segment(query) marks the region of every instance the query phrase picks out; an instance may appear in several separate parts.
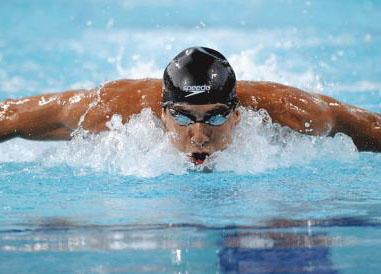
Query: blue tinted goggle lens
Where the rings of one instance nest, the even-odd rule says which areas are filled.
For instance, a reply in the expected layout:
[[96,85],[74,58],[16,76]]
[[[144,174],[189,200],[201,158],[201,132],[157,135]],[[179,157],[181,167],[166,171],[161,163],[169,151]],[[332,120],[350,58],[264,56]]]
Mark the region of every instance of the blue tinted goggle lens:
[[172,116],[176,123],[183,126],[186,126],[191,124],[195,122],[192,119],[185,115],[181,114],[173,114],[171,113]]
[[225,123],[228,119],[231,113],[231,110],[227,113],[221,114],[217,114],[209,116],[200,121],[198,121],[193,117],[189,115],[183,114],[174,109],[170,108],[169,107],[169,112],[173,119],[174,119],[176,123],[182,126],[187,126],[194,123],[199,122],[205,123],[214,126],[219,126]]

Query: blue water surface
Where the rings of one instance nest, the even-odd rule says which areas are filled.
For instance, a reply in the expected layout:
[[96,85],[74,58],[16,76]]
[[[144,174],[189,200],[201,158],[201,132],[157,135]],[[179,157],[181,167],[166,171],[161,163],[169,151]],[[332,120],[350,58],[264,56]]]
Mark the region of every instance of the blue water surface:
[[[331,144],[308,146],[314,139],[290,147],[299,154],[291,153],[272,158],[276,164],[267,163],[263,169],[225,170],[206,172],[191,170],[178,174],[163,163],[159,167],[154,163],[136,162],[136,171],[122,172],[124,164],[110,166],[102,157],[102,153],[117,154],[117,149],[101,138],[91,143],[98,160],[89,165],[77,158],[89,159],[88,143],[74,144],[12,140],[0,145],[0,273],[253,273],[379,273],[381,269],[381,155],[369,152],[354,152],[338,139]],[[127,78],[161,77],[162,71],[170,59],[185,47],[197,45],[213,47],[224,53],[233,65],[239,79],[274,81],[325,94],[375,112],[381,112],[381,3],[377,1],[299,1],[288,0],[268,1],[139,1],[117,0],[54,1],[36,0],[32,1],[1,1],[0,6],[0,100],[84,87],[94,87],[108,80]],[[261,159],[254,155],[246,159],[252,165],[260,165]],[[237,166],[241,165],[234,154],[229,154]],[[158,153],[154,158],[159,162],[164,158]],[[139,161],[135,158],[124,161]]]

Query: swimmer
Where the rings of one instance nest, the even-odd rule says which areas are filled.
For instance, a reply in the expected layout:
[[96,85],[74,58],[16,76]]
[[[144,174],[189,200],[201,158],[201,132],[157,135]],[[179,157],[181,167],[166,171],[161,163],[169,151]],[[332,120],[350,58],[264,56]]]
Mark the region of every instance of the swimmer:
[[0,102],[0,142],[16,137],[36,140],[71,140],[76,129],[81,128],[91,133],[98,133],[109,129],[106,124],[114,114],[120,115],[125,124],[131,115],[140,113],[143,108],[150,108],[161,119],[166,130],[171,133],[173,145],[179,150],[187,154],[195,164],[201,164],[212,153],[225,149],[232,141],[234,127],[240,122],[239,106],[256,110],[265,109],[275,123],[288,127],[299,133],[318,136],[332,136],[340,132],[350,136],[359,150],[381,152],[381,115],[342,103],[328,96],[305,92],[296,88],[272,82],[237,81],[232,67],[223,55],[215,50],[203,47],[192,47],[182,51],[169,63],[164,72],[163,79],[119,80],[108,82],[97,88],[89,90],[74,90]]

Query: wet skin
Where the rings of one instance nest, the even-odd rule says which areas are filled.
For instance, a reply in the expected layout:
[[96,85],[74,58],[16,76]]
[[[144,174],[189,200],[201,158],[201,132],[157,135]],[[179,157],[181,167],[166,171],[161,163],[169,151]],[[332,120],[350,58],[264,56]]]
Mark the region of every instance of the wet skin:
[[[163,108],[162,110],[161,117],[166,129],[173,134],[171,139],[174,146],[181,151],[186,153],[194,163],[201,164],[206,157],[217,151],[225,149],[232,141],[232,135],[234,126],[237,125],[240,119],[240,114],[237,109],[233,109],[229,115],[227,121],[221,125],[217,126],[210,125],[205,123],[199,122],[186,126],[178,125],[169,112],[168,108]],[[175,109],[188,114],[194,117],[199,121],[211,113],[228,111],[228,106],[221,104],[191,105],[182,103],[184,104],[176,104],[173,106]]]
[[[165,113],[162,116],[162,81],[158,79],[144,79],[140,80],[121,80],[109,82],[96,89],[88,90],[74,90],[61,93],[50,94],[0,102],[0,142],[16,137],[37,140],[68,140],[72,138],[73,131],[79,127],[83,128],[94,134],[108,129],[106,124],[114,114],[119,114],[126,123],[131,115],[140,113],[143,108],[151,108],[156,115],[162,118],[168,130],[177,133],[180,138],[174,141],[174,145],[184,152],[190,152],[196,148],[200,151],[207,150],[211,152],[225,148],[231,140],[231,130],[237,116],[232,116],[225,126],[211,129],[205,125],[196,123],[188,130],[178,128],[167,119]],[[359,150],[377,151],[381,153],[381,115],[353,106],[342,103],[330,97],[306,92],[296,88],[271,82],[237,81],[237,95],[241,105],[255,110],[266,109],[274,122],[304,134],[319,136],[332,136],[339,131],[351,137]],[[192,107],[192,111],[201,118],[206,110]],[[190,144],[191,140],[199,144]]]

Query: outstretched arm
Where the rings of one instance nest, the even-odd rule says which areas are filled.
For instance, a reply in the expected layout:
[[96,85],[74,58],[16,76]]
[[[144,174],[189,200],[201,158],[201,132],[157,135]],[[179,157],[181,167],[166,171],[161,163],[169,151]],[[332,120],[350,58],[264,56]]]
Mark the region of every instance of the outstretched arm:
[[328,96],[311,93],[306,92],[296,88],[276,83],[266,82],[239,81],[237,87],[237,93],[243,106],[253,107],[255,109],[263,108],[268,112],[273,121],[283,126],[287,126],[294,130],[305,134],[321,136],[327,135],[332,136],[337,133],[341,132],[351,137],[359,150],[374,151],[381,152],[381,115],[342,103]]
[[352,137],[353,141],[359,150],[381,152],[381,114],[370,112],[354,106],[342,103],[328,96],[320,95],[328,104],[335,118],[335,125],[331,132],[334,134],[340,132]]
[[19,137],[36,140],[65,140],[70,139],[71,133],[75,127],[89,102],[95,96],[94,92],[90,92],[83,90],[71,91],[58,94],[49,94],[40,96],[36,96],[15,100],[6,100],[0,103],[0,141],[4,141],[14,137]]
[[140,80],[120,80],[108,82],[96,89],[88,90],[75,90],[62,93],[42,95],[16,100],[7,100],[0,103],[0,142],[16,137],[37,140],[69,140],[72,136],[72,132],[79,127],[93,133],[101,132],[108,129],[106,124],[114,114],[121,115],[123,123],[127,121],[131,115],[139,113],[145,107],[151,108],[158,116],[160,113],[161,91],[161,81],[157,79],[142,79]]

